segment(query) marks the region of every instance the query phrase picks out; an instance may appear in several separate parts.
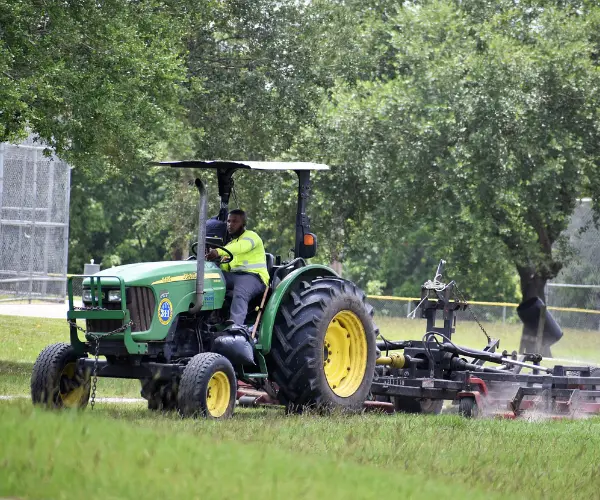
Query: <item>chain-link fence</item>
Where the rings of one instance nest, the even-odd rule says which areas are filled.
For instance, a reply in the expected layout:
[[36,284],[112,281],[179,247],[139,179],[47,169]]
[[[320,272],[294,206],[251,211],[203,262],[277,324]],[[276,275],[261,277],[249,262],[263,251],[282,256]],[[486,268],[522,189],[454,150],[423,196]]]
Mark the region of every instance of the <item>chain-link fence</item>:
[[53,155],[49,157],[44,155],[45,147],[31,138],[19,145],[0,143],[0,301],[15,300],[64,300],[66,292],[66,279],[68,248],[70,169],[68,165]]
[[600,232],[594,224],[592,207],[590,199],[581,199],[578,204],[572,216],[565,235],[568,239],[573,254],[567,265],[563,267],[557,277],[547,284],[546,295],[548,305],[557,308],[551,312],[559,324],[564,324],[574,328],[594,330],[600,329],[600,296]]

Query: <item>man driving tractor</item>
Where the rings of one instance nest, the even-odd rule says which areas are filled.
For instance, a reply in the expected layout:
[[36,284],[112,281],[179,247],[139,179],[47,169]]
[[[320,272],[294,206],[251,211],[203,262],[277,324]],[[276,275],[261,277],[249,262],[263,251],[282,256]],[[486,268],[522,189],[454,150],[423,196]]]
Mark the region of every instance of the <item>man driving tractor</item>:
[[[233,291],[233,295],[228,323],[228,329],[235,330],[243,329],[244,321],[248,311],[248,303],[255,297],[263,293],[269,281],[265,252],[262,240],[257,233],[246,229],[246,214],[243,210],[235,209],[229,212],[227,220],[227,230],[231,238],[230,242],[224,247],[233,255],[233,259],[221,264],[226,284],[226,288]],[[225,257],[229,257],[228,253],[222,249],[213,249],[206,253],[206,260],[215,260]]]

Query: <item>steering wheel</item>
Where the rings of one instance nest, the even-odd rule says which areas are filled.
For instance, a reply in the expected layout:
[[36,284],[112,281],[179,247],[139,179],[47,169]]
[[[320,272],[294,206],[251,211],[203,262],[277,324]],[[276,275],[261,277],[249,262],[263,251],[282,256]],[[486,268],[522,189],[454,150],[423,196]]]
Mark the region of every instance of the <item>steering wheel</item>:
[[[215,244],[211,244],[211,247],[222,249],[224,251],[228,254],[227,257],[222,257],[221,262],[223,262],[223,258],[228,258],[227,262],[233,260],[234,257],[232,253],[227,249],[223,246]],[[197,253],[198,243],[197,241],[192,244],[191,249],[191,253],[195,256],[197,257]]]

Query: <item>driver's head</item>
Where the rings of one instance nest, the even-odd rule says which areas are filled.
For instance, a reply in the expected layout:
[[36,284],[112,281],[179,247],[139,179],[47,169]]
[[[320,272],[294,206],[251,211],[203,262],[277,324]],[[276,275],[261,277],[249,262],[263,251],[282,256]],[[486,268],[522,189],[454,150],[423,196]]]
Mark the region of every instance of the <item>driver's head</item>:
[[227,220],[227,229],[229,234],[234,238],[238,237],[244,231],[246,224],[246,213],[242,210],[238,209],[234,209],[229,212]]

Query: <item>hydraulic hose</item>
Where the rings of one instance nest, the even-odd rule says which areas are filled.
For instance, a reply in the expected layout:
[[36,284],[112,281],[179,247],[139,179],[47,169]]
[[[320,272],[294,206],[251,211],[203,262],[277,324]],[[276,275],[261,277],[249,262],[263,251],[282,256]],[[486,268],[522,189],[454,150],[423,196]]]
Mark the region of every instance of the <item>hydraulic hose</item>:
[[547,373],[552,373],[552,369],[542,366],[525,363],[507,358],[498,353],[492,353],[475,349],[471,349],[463,348],[447,342],[443,342],[440,346],[442,350],[459,355],[468,356],[500,364],[510,364],[524,367],[546,372]]

